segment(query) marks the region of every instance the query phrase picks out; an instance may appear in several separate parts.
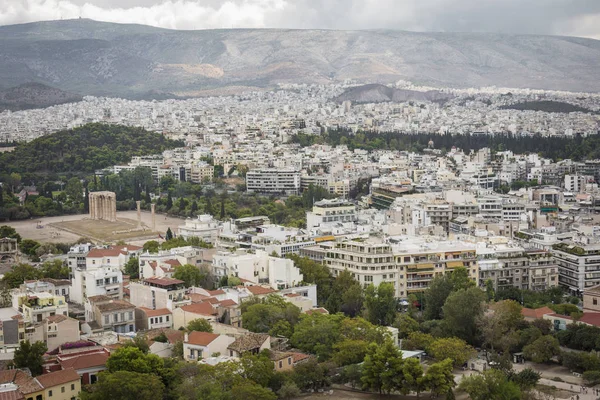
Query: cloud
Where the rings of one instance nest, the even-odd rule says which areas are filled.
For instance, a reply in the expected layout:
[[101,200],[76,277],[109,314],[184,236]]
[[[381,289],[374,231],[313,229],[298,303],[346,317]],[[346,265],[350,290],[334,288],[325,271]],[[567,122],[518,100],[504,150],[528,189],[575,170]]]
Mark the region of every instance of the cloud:
[[595,0],[256,0],[19,0],[0,0],[0,25],[46,20],[84,17],[98,20],[125,23],[138,23],[173,29],[248,28],[303,28],[326,29],[395,29],[421,31],[466,31],[570,35],[600,38],[600,1]]

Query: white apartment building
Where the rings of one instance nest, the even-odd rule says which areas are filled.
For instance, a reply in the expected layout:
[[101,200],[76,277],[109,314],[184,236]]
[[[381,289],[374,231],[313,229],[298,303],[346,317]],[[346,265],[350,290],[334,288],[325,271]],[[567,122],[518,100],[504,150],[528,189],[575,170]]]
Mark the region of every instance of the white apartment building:
[[301,181],[300,172],[296,170],[272,169],[255,169],[247,172],[246,177],[246,186],[248,192],[281,194],[280,193],[288,195],[296,195],[300,193],[301,185]]
[[302,282],[303,276],[300,271],[294,264],[292,260],[278,257],[272,257],[266,251],[257,250],[255,254],[249,253],[243,250],[239,250],[235,253],[225,252],[220,252],[215,255],[213,259],[213,271],[217,277],[229,276],[233,276],[253,282],[258,283],[268,283],[270,287],[277,290],[297,286]]
[[188,218],[186,219],[185,224],[178,227],[179,235],[186,239],[193,237],[197,237],[208,243],[214,243],[219,235],[220,229],[219,222],[214,219],[211,215],[207,214],[198,215],[196,219]]
[[215,249],[209,249],[192,246],[185,246],[166,250],[162,250],[157,253],[142,253],[139,257],[139,269],[140,279],[149,278],[155,276],[164,277],[169,277],[172,273],[177,265],[183,265],[188,264],[198,266],[206,262],[211,262],[212,256],[216,251]]
[[214,167],[206,162],[197,162],[192,164],[188,164],[185,168],[186,176],[186,181],[194,183],[212,182],[214,175]]
[[552,253],[558,265],[560,285],[568,289],[569,293],[577,295],[589,288],[600,284],[600,244],[594,244],[584,245],[571,242],[562,242],[552,246]]
[[339,199],[333,199],[329,200],[325,199],[314,203],[312,211],[306,213],[307,223],[307,229],[311,229],[325,225],[338,223],[353,222],[357,222],[356,206],[351,202]]

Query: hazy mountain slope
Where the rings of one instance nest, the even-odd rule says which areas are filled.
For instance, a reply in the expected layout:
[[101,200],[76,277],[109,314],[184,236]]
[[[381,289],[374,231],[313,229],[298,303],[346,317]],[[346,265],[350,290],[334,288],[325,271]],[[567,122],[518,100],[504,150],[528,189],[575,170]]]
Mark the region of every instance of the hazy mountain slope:
[[334,99],[336,102],[341,103],[348,100],[354,103],[372,103],[385,102],[428,101],[435,102],[448,100],[454,96],[442,92],[433,90],[427,91],[417,91],[392,88],[381,84],[367,84],[350,88]]
[[396,31],[257,30],[248,29],[234,30],[175,31],[138,25],[124,25],[85,20],[70,20],[17,25],[0,27],[0,80],[14,85],[34,80],[45,82],[53,86],[86,94],[121,95],[137,95],[153,90],[191,96],[203,90],[228,86],[267,87],[283,82],[323,83],[351,78],[365,83],[393,81],[403,79],[422,84],[458,87],[489,85],[587,91],[600,91],[600,41],[578,38],[468,33],[416,33]]
[[11,88],[0,90],[0,111],[7,109],[11,111],[35,108],[43,108],[59,104],[81,101],[82,97],[79,95],[67,92],[38,83],[27,83]]

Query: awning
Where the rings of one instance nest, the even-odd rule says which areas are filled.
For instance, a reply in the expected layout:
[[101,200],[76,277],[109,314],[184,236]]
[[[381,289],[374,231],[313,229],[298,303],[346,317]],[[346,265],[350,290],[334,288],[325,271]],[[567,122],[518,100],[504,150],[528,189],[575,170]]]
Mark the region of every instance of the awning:
[[463,267],[464,265],[463,261],[450,261],[446,263],[446,267],[448,268],[452,268]]

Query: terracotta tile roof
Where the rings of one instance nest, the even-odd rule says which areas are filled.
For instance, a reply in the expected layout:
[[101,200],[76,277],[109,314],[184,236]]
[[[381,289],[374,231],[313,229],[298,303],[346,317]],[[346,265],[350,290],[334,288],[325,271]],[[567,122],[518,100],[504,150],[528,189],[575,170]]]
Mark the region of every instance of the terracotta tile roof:
[[199,303],[211,297],[208,296],[196,293],[191,293],[188,295],[192,301],[192,303]]
[[210,297],[206,299],[205,298],[204,302],[209,302],[207,303],[215,304],[219,303],[219,300],[218,299],[213,297]]
[[310,358],[310,355],[302,353],[298,353],[297,352],[293,353],[293,362],[296,363],[303,361],[304,361]]
[[71,281],[67,279],[61,279],[45,278],[41,278],[40,281],[51,283],[55,285],[56,286],[69,286],[71,285]]
[[88,297],[88,301],[92,303],[99,302],[108,302],[113,299],[112,298],[108,296],[104,295],[95,295],[97,296],[92,296]]
[[98,304],[96,306],[100,312],[105,313],[103,312],[107,312],[132,309],[136,307],[132,304],[124,300],[112,300],[111,302]]
[[215,296],[223,294],[225,294],[225,293],[222,289],[219,289],[215,290],[206,290],[207,294],[208,292],[210,296]]
[[95,258],[112,257],[116,257],[120,255],[126,255],[124,254],[126,253],[119,249],[113,249],[115,248],[108,249],[104,249],[94,248],[88,253],[87,258]]
[[297,293],[289,293],[284,295],[287,297],[300,297],[301,295]]
[[80,380],[78,373],[72,368],[68,368],[66,369],[57,371],[42,375],[37,377],[38,382],[45,388],[50,388],[58,385],[65,384],[71,382]]
[[265,342],[269,338],[269,334],[257,333],[248,333],[239,337],[232,343],[228,347],[228,349],[235,351],[241,354],[245,352],[260,348]]
[[212,333],[204,332],[194,331],[188,334],[188,339],[186,343],[189,344],[203,346],[207,346],[215,340],[221,335]]
[[600,327],[600,313],[595,312],[595,313],[590,312],[588,313],[584,312],[582,317],[578,321],[584,323],[598,327]]
[[246,286],[246,288],[251,294],[256,295],[264,295],[276,292],[277,291],[273,289],[260,286]]
[[154,284],[160,286],[166,286],[183,284],[185,283],[184,281],[172,278],[164,277],[151,277],[144,280],[144,282],[146,282]]
[[325,309],[321,307],[317,308],[315,308],[305,311],[305,314],[312,315],[310,314],[316,313],[325,314],[329,314],[329,312]]
[[186,312],[195,313],[193,314],[210,315],[214,315],[217,313],[216,311],[211,304],[207,302],[202,302],[204,303],[195,303],[188,305],[182,306],[181,309]]
[[164,261],[164,263],[172,266],[173,267],[177,266],[181,266],[181,262],[180,264],[179,260],[173,259],[168,260]]
[[10,383],[13,382],[16,372],[15,368],[10,370],[0,370],[0,384]]
[[28,373],[21,370],[16,370],[15,376],[13,382],[20,387],[19,388],[20,392],[26,395],[32,393],[42,390],[42,386],[33,378]]
[[521,314],[526,318],[538,319],[543,318],[544,315],[550,314],[554,313],[554,311],[548,307],[542,307],[537,309],[523,308],[521,310]]
[[152,317],[159,316],[170,315],[173,313],[168,309],[166,308],[153,310],[145,307],[138,307],[139,309],[144,311],[147,317]]
[[60,361],[60,363],[63,369],[72,368],[77,370],[95,367],[105,367],[109,356],[107,353],[95,353],[91,354],[83,355]]
[[24,400],[25,398],[23,394],[17,389],[10,391],[0,392],[0,400]]
[[225,307],[231,307],[239,305],[233,300],[231,299],[227,299],[217,303],[218,306]]
[[47,321],[51,323],[60,323],[70,318],[66,316],[61,314],[55,314],[57,315],[50,316],[46,318]]
[[290,352],[272,351],[269,353],[269,357],[271,361],[277,361],[289,358],[289,357],[293,357],[294,353]]

